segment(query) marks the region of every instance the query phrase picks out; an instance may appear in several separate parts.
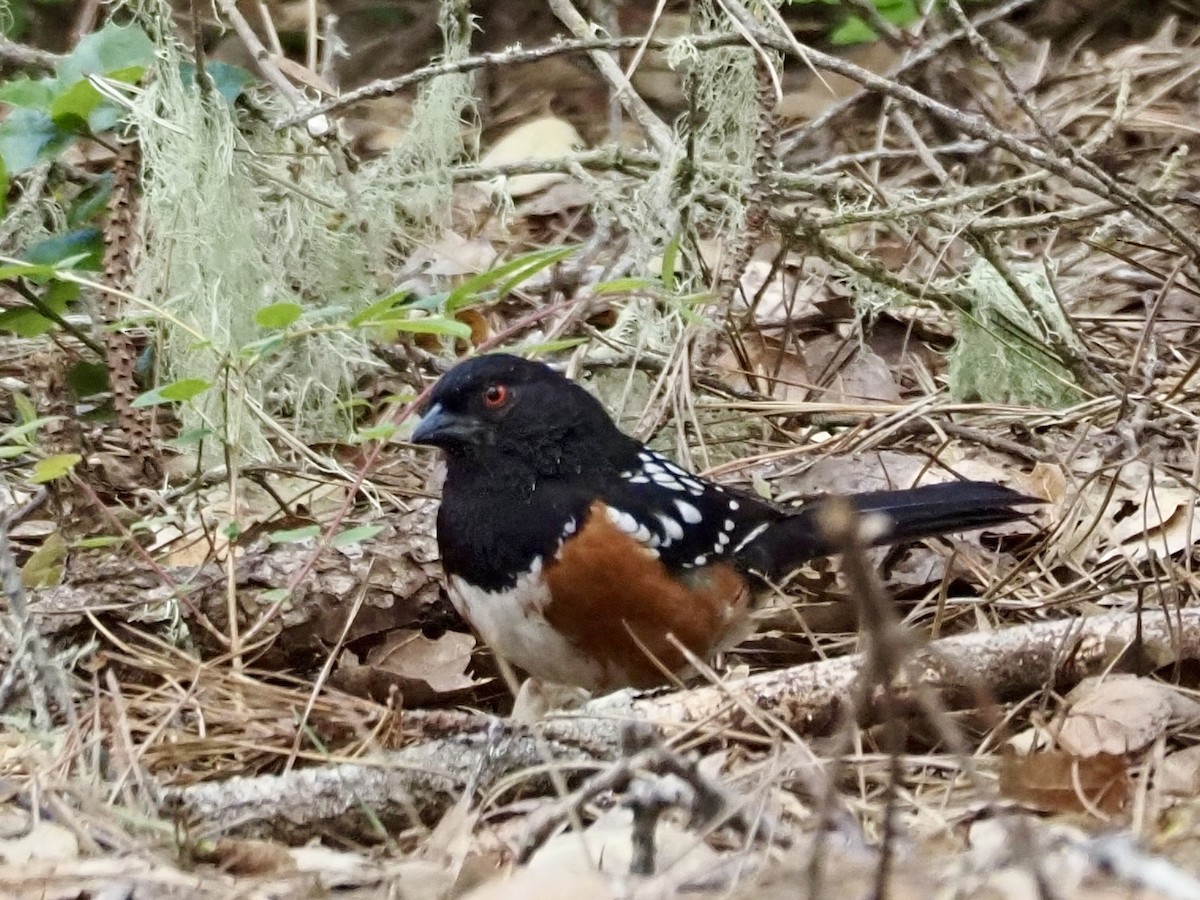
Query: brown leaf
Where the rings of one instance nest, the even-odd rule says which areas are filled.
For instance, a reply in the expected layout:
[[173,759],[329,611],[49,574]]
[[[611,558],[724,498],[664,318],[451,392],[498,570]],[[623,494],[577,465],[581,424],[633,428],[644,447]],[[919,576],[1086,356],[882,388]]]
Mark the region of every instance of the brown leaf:
[[[510,131],[485,154],[479,164],[488,167],[569,156],[583,145],[583,140],[572,124],[564,119],[552,116],[546,116],[525,123]],[[496,188],[507,191],[514,198],[526,197],[567,178],[564,173],[553,173],[521,175],[497,180]]]
[[1112,526],[1112,534],[1118,545],[1111,548],[1101,556],[1101,563],[1122,554],[1133,561],[1143,560],[1153,554],[1171,556],[1200,540],[1200,508],[1196,503],[1196,491],[1189,487],[1171,487],[1159,483],[1148,485],[1141,499],[1141,508],[1117,522]]
[[458,632],[447,632],[435,640],[428,639],[420,630],[397,629],[389,633],[384,642],[369,653],[363,665],[348,663],[340,667],[331,680],[333,684],[352,693],[385,702],[391,690],[400,690],[406,704],[413,705],[446,700],[459,693],[468,691],[486,682],[466,673],[476,641],[469,635]]
[[1067,700],[1074,700],[1066,712],[1050,726],[1061,748],[1074,756],[1091,757],[1099,754],[1118,755],[1138,752],[1148,746],[1164,732],[1171,718],[1172,710],[1169,687],[1134,675],[1111,675],[1101,679],[1087,679],[1072,691]]
[[731,380],[778,399],[800,401],[806,399],[809,393],[808,382],[808,371],[804,360],[799,354],[783,348],[777,340],[752,332],[744,335],[742,346],[745,356],[744,365],[731,349],[727,349],[715,362],[716,367],[729,370]]
[[472,686],[477,682],[465,674],[476,641],[472,636],[459,632],[447,632],[435,640],[428,639],[421,631],[399,630],[390,634],[383,645],[373,650],[367,657],[367,663],[405,677],[423,680],[436,691],[449,691]]
[[1062,751],[1044,751],[1022,756],[1009,752],[1002,757],[1000,773],[1000,790],[1002,795],[1044,812],[1098,812],[1112,816],[1124,809],[1132,794],[1133,785],[1123,756],[1100,754],[1084,759]]
[[241,840],[225,839],[217,842],[212,854],[212,862],[221,870],[234,875],[272,875],[296,872],[296,865],[287,848],[282,845],[263,840]]
[[1155,785],[1165,794],[1186,798],[1194,798],[1200,794],[1200,745],[1195,745],[1167,755],[1155,775]]
[[754,325],[759,328],[775,328],[800,321],[823,318],[824,314],[816,302],[828,299],[830,280],[825,273],[810,274],[799,265],[784,264],[780,265],[769,259],[752,259],[742,273],[734,302],[734,311],[741,313],[752,303]]
[[[13,864],[22,864],[40,860],[73,860],[79,856],[79,844],[74,832],[62,825],[44,820],[38,821],[30,827],[28,815],[22,811],[9,807],[4,810],[4,822],[3,835],[0,839],[0,863]],[[19,827],[9,827],[11,821],[19,823]]]

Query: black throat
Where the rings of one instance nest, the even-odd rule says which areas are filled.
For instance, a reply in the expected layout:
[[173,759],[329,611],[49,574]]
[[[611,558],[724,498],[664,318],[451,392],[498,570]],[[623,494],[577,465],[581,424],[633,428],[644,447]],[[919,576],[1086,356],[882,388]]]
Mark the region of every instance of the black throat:
[[636,458],[638,443],[622,434],[620,443],[605,435],[606,448],[598,438],[580,444],[580,436],[572,434],[509,448],[500,443],[447,454],[447,473],[437,522],[439,547],[446,575],[460,577],[477,587],[494,592],[511,587],[540,560],[544,565],[554,557],[566,532],[581,528],[601,486],[609,483]]

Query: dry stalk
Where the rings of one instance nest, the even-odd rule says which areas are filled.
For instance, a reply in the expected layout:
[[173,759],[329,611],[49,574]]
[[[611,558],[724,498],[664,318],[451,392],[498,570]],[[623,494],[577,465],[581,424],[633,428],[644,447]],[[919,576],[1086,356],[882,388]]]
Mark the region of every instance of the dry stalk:
[[[403,819],[413,807],[430,816],[440,815],[474,777],[481,791],[503,778],[544,770],[546,752],[563,771],[587,770],[618,757],[625,723],[653,721],[671,742],[737,740],[770,746],[776,738],[763,727],[804,735],[827,733],[841,720],[846,701],[869,665],[862,655],[853,655],[642,699],[624,693],[594,700],[578,712],[544,720],[534,733],[510,723],[483,727],[494,720],[449,711],[437,715],[440,736],[376,758],[376,763],[341,764],[289,773],[167,789],[168,801],[213,831],[306,835],[319,823],[360,831],[364,807],[384,821]],[[1157,659],[1200,660],[1200,610],[1185,609],[1172,613],[1120,613],[1018,626],[987,634],[969,634],[936,641],[914,654],[907,668],[910,686],[921,685],[948,708],[977,708],[981,692],[1000,699],[1020,698],[1051,685],[1062,692],[1084,677],[1105,671],[1122,648],[1141,638]],[[861,709],[858,724],[864,726],[880,721],[877,706]],[[460,725],[453,734],[444,732],[456,718]]]

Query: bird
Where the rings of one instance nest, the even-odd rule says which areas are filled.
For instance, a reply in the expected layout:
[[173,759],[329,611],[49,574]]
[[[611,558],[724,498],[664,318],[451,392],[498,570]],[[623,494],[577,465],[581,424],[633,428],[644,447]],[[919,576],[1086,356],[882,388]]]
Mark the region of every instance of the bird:
[[[687,667],[687,652],[706,660],[752,633],[750,615],[766,588],[810,560],[836,553],[818,526],[819,499],[789,510],[692,473],[620,430],[597,397],[547,364],[504,353],[477,355],[455,364],[432,386],[410,440],[439,449],[447,464],[436,524],[437,541],[451,604],[491,651],[535,679],[598,693],[659,686]],[[1020,508],[1039,501],[1002,485],[978,481],[961,481],[848,495],[851,506],[876,524],[870,543],[888,545],[1026,518]]]

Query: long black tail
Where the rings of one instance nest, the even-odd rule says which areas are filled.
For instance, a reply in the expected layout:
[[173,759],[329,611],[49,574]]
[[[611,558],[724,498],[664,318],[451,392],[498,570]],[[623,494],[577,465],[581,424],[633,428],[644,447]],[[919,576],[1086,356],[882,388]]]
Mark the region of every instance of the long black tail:
[[[1015,508],[1043,502],[1003,486],[988,482],[962,481],[915,487],[910,489],[861,493],[847,497],[861,514],[882,514],[874,518],[883,526],[871,532],[872,544],[884,545],[973,529],[1025,518],[1029,513]],[[806,561],[837,552],[821,533],[818,516],[822,501],[817,499],[805,505],[797,513],[771,525],[739,554],[752,569],[772,579],[780,578]]]

